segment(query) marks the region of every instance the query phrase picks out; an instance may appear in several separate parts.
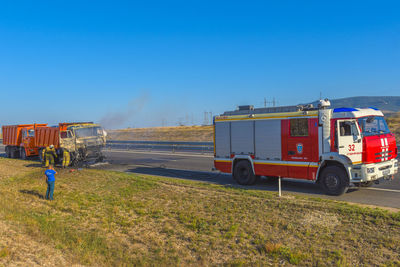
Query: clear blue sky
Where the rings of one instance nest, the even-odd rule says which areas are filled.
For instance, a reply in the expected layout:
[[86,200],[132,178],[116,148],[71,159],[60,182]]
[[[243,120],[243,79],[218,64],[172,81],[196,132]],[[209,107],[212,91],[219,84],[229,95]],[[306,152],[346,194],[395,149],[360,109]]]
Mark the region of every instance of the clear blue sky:
[[163,124],[176,125],[178,121],[200,123],[204,121],[204,110],[216,114],[243,104],[262,106],[264,97],[270,102],[274,96],[279,105],[289,105],[317,100],[321,91],[323,97],[336,98],[361,95],[400,95],[400,1],[172,1],[70,1],[0,1],[0,71],[1,107],[0,124],[86,120],[107,122],[108,127],[128,127],[155,126]]

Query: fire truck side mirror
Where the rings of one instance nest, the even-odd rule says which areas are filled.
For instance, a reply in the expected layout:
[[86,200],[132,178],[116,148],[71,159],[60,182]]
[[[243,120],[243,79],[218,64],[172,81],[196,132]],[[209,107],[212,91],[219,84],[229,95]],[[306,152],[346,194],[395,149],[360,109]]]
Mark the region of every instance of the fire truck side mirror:
[[353,142],[356,143],[360,143],[361,141],[361,139],[358,135],[354,134],[353,135]]

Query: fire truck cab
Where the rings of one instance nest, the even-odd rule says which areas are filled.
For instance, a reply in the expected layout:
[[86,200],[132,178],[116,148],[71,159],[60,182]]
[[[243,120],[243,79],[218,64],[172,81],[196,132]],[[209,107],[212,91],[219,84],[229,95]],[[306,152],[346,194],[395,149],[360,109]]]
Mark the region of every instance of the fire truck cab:
[[327,194],[334,195],[344,194],[351,183],[363,186],[370,186],[375,181],[382,178],[390,178],[398,172],[397,149],[395,138],[388,128],[382,112],[374,108],[330,108],[330,100],[321,100],[317,108],[310,105],[254,109],[253,106],[241,106],[238,110],[226,112],[219,116],[214,117],[214,164],[216,169],[226,173],[231,173],[236,181],[240,184],[246,185],[253,184],[260,176],[294,178],[314,181],[320,183]]

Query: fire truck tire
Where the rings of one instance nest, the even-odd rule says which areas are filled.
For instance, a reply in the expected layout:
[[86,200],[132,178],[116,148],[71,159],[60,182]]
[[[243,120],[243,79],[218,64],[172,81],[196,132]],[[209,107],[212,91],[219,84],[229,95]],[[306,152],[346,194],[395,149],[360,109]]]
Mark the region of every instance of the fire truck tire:
[[367,181],[369,182],[364,182],[360,183],[360,187],[369,187],[373,185],[374,183],[374,181]]
[[267,183],[273,183],[277,181],[278,179],[278,177],[274,176],[266,176],[266,179]]
[[341,167],[337,166],[327,166],[327,167],[323,169],[321,174],[320,181],[322,187],[326,193],[326,194],[331,195],[339,196],[346,192],[349,186],[349,183],[348,178],[345,172]]
[[253,172],[252,167],[249,161],[245,160],[240,160],[235,164],[233,177],[237,182],[238,184],[243,185],[251,185],[255,183],[256,179],[256,177]]
[[28,159],[27,158],[25,149],[21,149],[20,152],[20,158],[24,160]]

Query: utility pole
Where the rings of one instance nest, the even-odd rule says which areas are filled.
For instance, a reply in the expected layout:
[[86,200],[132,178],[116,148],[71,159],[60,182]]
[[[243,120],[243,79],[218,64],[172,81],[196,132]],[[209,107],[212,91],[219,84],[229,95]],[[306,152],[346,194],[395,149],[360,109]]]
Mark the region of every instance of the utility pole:
[[207,125],[208,125],[208,113],[206,110],[204,113],[204,123],[202,124]]
[[264,97],[264,108],[266,108],[267,102],[266,97]]
[[185,118],[185,124],[188,125],[190,124],[189,120],[189,116],[188,113],[186,113]]

